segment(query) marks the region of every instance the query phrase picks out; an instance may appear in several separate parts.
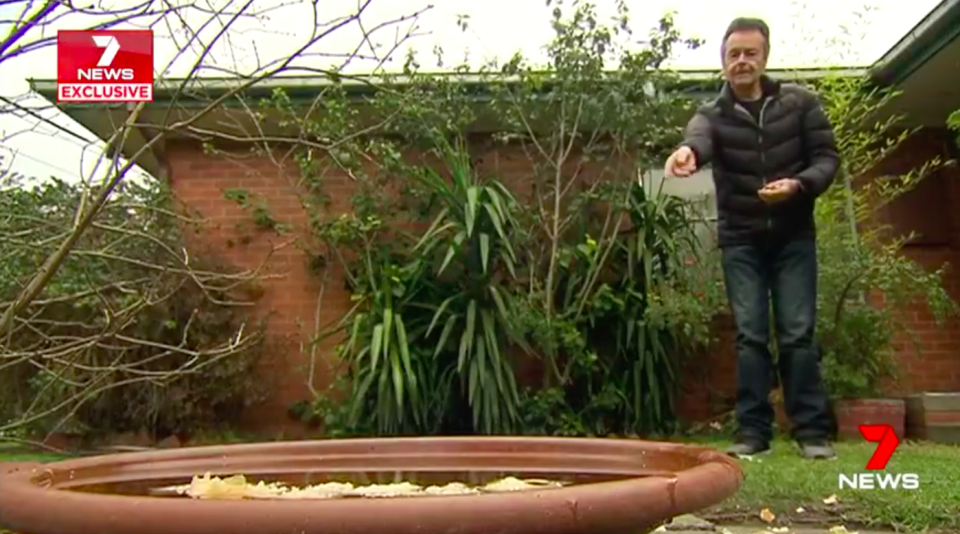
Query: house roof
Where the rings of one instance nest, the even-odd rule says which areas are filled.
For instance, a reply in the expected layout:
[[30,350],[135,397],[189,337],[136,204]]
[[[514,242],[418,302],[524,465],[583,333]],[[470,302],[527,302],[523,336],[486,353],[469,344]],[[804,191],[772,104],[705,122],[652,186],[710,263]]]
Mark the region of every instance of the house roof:
[[946,118],[950,112],[960,108],[960,0],[944,0],[929,13],[870,69],[872,77],[879,84],[896,87],[902,93],[890,106],[889,112],[903,115],[908,126],[921,126],[944,127]]
[[[912,115],[921,115],[920,121],[929,121],[936,117],[942,122],[947,112],[960,107],[960,28],[960,0],[944,0],[870,68],[772,70],[770,74],[776,78],[802,80],[820,79],[829,74],[855,76],[869,74],[878,84],[899,86],[905,90],[898,104]],[[121,151],[128,157],[137,153],[158,130],[160,126],[186,117],[167,113],[174,95],[180,91],[182,85],[204,96],[204,100],[179,98],[175,106],[181,114],[190,114],[245,82],[236,78],[205,78],[186,81],[179,79],[167,79],[155,86],[154,101],[146,106],[137,122],[151,125],[129,135]],[[55,105],[104,141],[114,136],[115,124],[121,124],[127,119],[129,106],[122,104],[87,104],[68,103]],[[252,97],[266,97],[278,88],[283,88],[292,99],[307,101],[315,97],[322,88],[331,83],[327,77],[284,76],[260,80],[247,88],[246,94]],[[680,71],[676,88],[687,93],[706,95],[719,91],[722,81],[717,71]],[[356,76],[341,80],[349,95],[360,102],[375,91],[379,81],[367,76]],[[137,163],[153,176],[161,176],[164,158],[162,147],[156,144],[150,150],[142,151]],[[486,91],[482,76],[444,73],[439,76],[448,76],[468,86],[481,101]],[[56,80],[50,79],[30,79],[31,88],[52,103],[56,103],[57,89]],[[224,118],[210,112],[205,122],[215,123]],[[406,79],[398,76],[393,83],[403,84]],[[943,106],[950,106],[955,99],[956,106],[948,109]]]
[[943,0],[880,58],[870,70],[873,77],[884,84],[897,85],[904,81],[931,61],[937,55],[950,50],[951,46],[956,44],[960,35],[960,0]]

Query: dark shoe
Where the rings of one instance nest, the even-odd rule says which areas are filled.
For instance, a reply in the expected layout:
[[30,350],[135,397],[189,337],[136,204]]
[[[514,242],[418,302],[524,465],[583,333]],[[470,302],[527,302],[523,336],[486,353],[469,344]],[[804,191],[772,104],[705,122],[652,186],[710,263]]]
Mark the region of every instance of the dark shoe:
[[747,438],[743,438],[737,440],[732,446],[727,449],[727,454],[734,457],[752,457],[758,454],[762,454],[770,452],[770,447],[768,443],[759,440]]
[[804,442],[800,442],[801,453],[804,458],[814,460],[831,459],[836,458],[837,454],[829,442],[825,441],[808,441]]

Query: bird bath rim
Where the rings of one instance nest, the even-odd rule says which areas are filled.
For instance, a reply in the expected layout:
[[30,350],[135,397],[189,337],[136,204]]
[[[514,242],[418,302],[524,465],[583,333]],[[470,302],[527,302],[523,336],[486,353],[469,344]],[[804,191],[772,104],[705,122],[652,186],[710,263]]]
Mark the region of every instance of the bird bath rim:
[[[459,532],[643,533],[671,517],[711,506],[736,493],[744,477],[737,462],[723,453],[702,446],[630,439],[511,437],[445,437],[348,439],[220,445],[115,454],[60,461],[0,476],[0,515],[4,527],[26,534],[129,534],[131,528],[141,534],[213,534],[230,531],[239,534],[271,534],[282,531],[354,534],[378,532],[386,523],[393,534],[440,532],[454,528]],[[214,501],[90,493],[69,490],[81,486],[191,477],[209,472],[214,475],[242,474],[256,482],[257,475],[308,472],[417,472],[430,471],[617,474],[625,479],[503,494],[403,497],[380,499]]]

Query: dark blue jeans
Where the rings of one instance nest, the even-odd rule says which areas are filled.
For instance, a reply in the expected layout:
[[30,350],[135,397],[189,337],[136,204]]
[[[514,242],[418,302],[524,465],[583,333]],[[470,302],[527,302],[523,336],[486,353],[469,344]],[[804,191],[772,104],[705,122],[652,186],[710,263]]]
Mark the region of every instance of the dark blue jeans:
[[824,440],[829,438],[832,426],[829,409],[829,399],[821,378],[818,346],[815,339],[817,284],[817,254],[815,240],[805,239],[774,245],[746,245],[725,247],[721,253],[728,297],[737,327],[738,384],[736,413],[740,436],[769,441],[772,437],[773,410],[768,400],[774,378],[774,370],[770,346],[770,310],[773,310],[780,381],[784,395],[785,410],[793,425],[793,438],[799,440]]

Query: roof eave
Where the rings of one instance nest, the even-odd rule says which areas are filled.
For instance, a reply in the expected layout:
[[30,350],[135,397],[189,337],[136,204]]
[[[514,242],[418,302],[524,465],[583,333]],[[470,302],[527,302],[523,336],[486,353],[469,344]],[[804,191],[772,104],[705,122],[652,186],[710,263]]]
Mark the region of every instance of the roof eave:
[[949,44],[960,36],[960,0],[944,0],[929,13],[890,49],[870,70],[870,76],[876,84],[888,86],[897,86],[909,77]]
[[[175,94],[203,94],[205,103],[243,86],[244,81],[236,78],[200,78],[187,81],[183,79],[167,79],[155,86],[154,100],[149,106],[163,106],[171,103]],[[275,89],[283,89],[292,99],[317,97],[317,91],[335,83],[330,77],[318,76],[283,76],[261,80],[245,89],[244,93],[250,97],[268,97]],[[393,75],[387,76],[355,75],[342,77],[339,81],[350,97],[361,98],[372,95],[382,85],[404,86],[413,82],[413,78]],[[830,76],[861,76],[867,73],[867,69],[852,67],[826,68],[771,69],[769,73],[776,78],[787,80],[811,81]],[[714,70],[676,71],[677,78],[674,88],[682,91],[686,90],[714,92],[720,89],[722,82],[719,71]],[[480,95],[493,77],[489,75],[445,73],[428,74],[445,77],[466,86]],[[56,79],[29,79],[32,90],[51,102],[56,103],[57,90]],[[80,103],[62,103],[56,105],[65,111],[72,108],[107,107],[120,107],[126,104]],[[192,100],[180,97],[177,105],[187,104]],[[510,76],[497,80],[511,82]]]
[[[173,95],[180,93],[185,80],[168,79],[155,87],[154,100],[146,107],[162,114],[172,106],[182,109],[198,109],[208,106],[211,101],[238,88],[242,81],[226,78],[203,78],[189,81],[189,92],[204,98],[180,97],[174,102]],[[56,103],[57,93],[56,80],[48,79],[29,80],[32,90],[52,103],[99,138],[107,140],[112,132],[114,123],[109,119],[110,112],[123,110],[129,104],[79,103]],[[328,79],[312,76],[308,77],[278,77],[260,81],[243,91],[247,98],[269,97],[275,89],[284,89],[294,105],[309,105],[323,89],[333,83]],[[120,151],[127,158],[139,153],[138,166],[155,177],[161,177],[166,163],[166,152],[161,143],[155,143],[145,151],[141,150],[155,129],[152,124],[142,124],[126,141]],[[672,88],[694,98],[712,98],[719,93],[723,82],[718,71],[680,71]],[[836,68],[832,69],[806,69],[772,70],[769,75],[785,81],[814,81],[833,76],[848,77],[863,77],[868,70],[860,68]],[[341,80],[349,98],[361,105],[385,82],[382,77],[359,76]],[[451,77],[468,86],[478,102],[483,102],[488,92],[489,76],[454,74],[437,74]],[[392,77],[388,80],[395,85],[409,84],[412,80]],[[243,104],[236,100],[224,99],[225,106]]]

